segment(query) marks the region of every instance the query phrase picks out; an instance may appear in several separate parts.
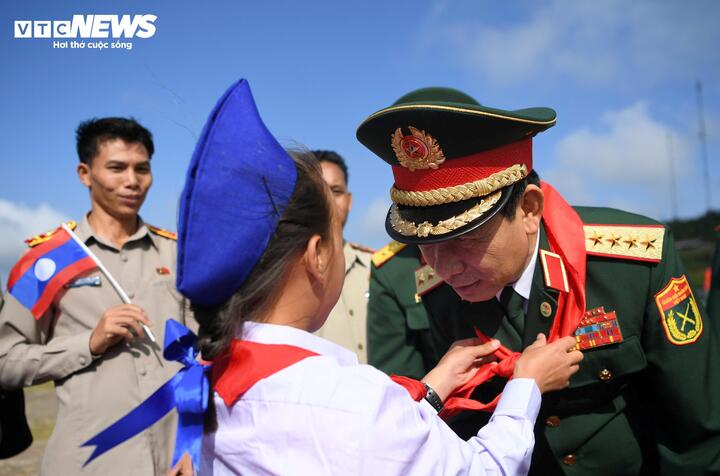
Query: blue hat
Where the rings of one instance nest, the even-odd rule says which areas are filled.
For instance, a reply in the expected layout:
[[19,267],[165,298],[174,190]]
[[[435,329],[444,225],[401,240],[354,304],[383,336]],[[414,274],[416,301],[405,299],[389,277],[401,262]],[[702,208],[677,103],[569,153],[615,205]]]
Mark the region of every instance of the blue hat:
[[225,92],[212,111],[196,147],[188,170],[180,204],[178,243],[177,288],[194,303],[210,306],[223,303],[241,286],[262,255],[293,192],[297,176],[297,171],[293,160],[267,129],[260,118],[247,81],[241,79]]

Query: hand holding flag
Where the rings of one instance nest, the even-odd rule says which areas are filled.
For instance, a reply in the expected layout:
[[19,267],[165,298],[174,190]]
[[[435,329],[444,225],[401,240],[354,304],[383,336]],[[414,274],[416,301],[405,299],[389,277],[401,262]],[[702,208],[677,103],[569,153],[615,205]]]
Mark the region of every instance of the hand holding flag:
[[[131,304],[129,297],[101,262],[67,225],[62,224],[49,240],[33,248],[25,254],[11,270],[8,280],[8,292],[31,312],[36,319],[40,319],[50,306],[60,290],[77,276],[96,267],[104,274],[125,304]],[[146,334],[152,342],[156,342],[154,335],[143,322],[142,326]]]

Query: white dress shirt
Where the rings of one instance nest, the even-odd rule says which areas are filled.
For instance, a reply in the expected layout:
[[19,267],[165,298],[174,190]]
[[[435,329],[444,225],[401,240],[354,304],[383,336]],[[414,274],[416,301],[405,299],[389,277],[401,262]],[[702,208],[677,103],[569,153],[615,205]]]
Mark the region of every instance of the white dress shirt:
[[203,436],[201,475],[383,475],[441,475],[445,474],[500,475],[526,474],[529,469],[534,440],[533,429],[541,401],[539,391],[533,379],[515,379],[508,382],[490,422],[468,441],[458,438],[426,401],[414,402],[404,388],[391,381],[385,374],[370,366],[358,364],[354,353],[310,333],[290,327],[246,322],[242,339],[259,343],[292,345],[309,350],[320,355],[306,358],[256,383],[232,407],[227,407],[218,395],[214,395],[218,430]]
[[[531,259],[518,280],[511,284],[513,288],[518,294],[524,298],[524,309],[527,313],[527,307],[531,291],[533,276],[538,255],[540,235],[538,231],[534,252],[531,256]],[[504,288],[503,287],[496,295],[497,300],[499,301]]]

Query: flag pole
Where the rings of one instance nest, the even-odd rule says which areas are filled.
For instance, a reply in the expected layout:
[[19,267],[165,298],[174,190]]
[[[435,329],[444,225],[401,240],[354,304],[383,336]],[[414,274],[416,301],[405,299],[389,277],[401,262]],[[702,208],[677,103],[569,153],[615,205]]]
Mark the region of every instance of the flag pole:
[[[124,304],[128,304],[132,303],[129,297],[120,285],[114,278],[103,264],[76,234],[64,223],[62,223],[62,227],[79,246],[88,254],[108,280],[120,297]],[[156,339],[149,327],[145,323],[140,323],[143,329],[150,340],[154,343],[156,343]]]

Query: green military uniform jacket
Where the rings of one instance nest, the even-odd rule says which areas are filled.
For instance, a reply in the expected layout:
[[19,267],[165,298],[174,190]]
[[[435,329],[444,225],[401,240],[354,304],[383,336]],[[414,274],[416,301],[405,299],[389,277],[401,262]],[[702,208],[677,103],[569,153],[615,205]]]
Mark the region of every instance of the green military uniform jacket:
[[[587,255],[586,296],[588,310],[602,306],[607,311],[615,311],[624,338],[622,342],[586,350],[578,373],[573,376],[568,389],[545,394],[535,430],[536,442],[530,475],[554,475],[720,474],[720,350],[717,323],[705,318],[704,312],[692,296],[671,301],[686,286],[679,280],[685,272],[668,229],[660,239],[648,240],[639,235],[614,233],[588,235],[586,227],[586,239],[598,241],[601,246],[650,247],[662,244],[661,262],[649,262],[619,257]],[[422,297],[431,317],[431,326],[439,351],[446,351],[454,340],[474,336],[473,326],[515,351],[520,351],[533,342],[539,332],[548,333],[555,317],[559,292],[546,286],[542,263],[538,258],[522,334],[510,326],[497,300],[475,303],[463,302],[446,283]],[[657,222],[641,216],[610,209],[575,208],[585,224],[659,226]],[[490,415],[482,412],[465,412],[448,423],[463,437],[470,437],[488,421]],[[506,380],[498,378],[476,389],[473,397],[487,403],[502,390]],[[539,248],[549,250],[545,231],[541,229]]]
[[421,266],[421,255],[418,247],[392,243],[374,255],[371,269],[367,321],[368,349],[368,363],[388,374],[395,374],[420,379],[435,366],[438,360],[429,328],[429,320],[425,309],[416,293],[415,270]]

